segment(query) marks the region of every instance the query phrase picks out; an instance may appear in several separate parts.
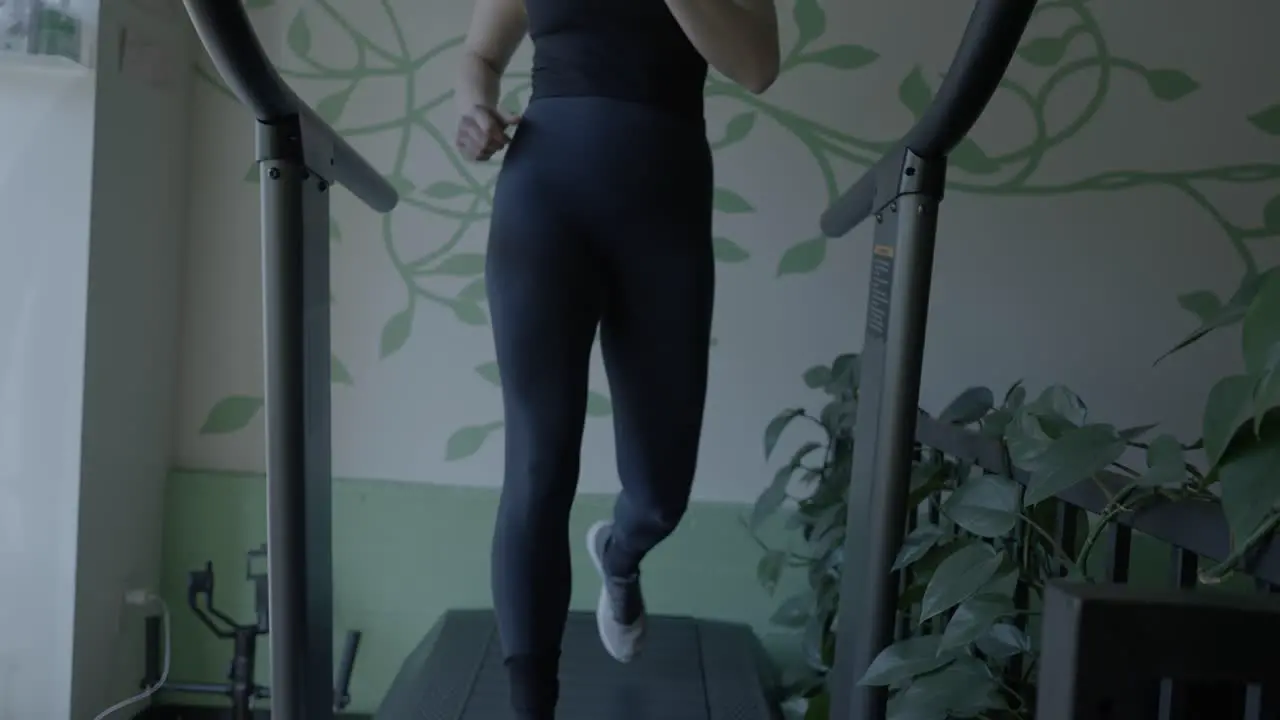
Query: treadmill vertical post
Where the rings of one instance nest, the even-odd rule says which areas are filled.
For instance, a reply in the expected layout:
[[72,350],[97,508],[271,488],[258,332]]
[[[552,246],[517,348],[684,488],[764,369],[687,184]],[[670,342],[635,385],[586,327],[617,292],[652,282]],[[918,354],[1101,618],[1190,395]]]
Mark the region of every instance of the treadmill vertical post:
[[947,162],[945,157],[925,159],[906,149],[899,149],[899,161],[879,164],[871,272],[864,345],[861,357],[861,376],[845,548],[846,565],[841,588],[842,604],[837,622],[838,643],[835,661],[831,717],[835,720],[884,720],[886,709],[884,688],[856,685],[878,654],[894,640],[898,587],[891,570],[904,535],[911,473],[938,210],[943,193]]
[[307,157],[325,157],[324,148],[310,147],[306,123],[297,114],[269,124],[260,122],[257,127],[261,183],[262,242],[267,450],[269,612],[271,617],[272,717],[282,720],[325,720],[333,717],[333,599],[330,392],[329,225],[329,182],[307,166]]

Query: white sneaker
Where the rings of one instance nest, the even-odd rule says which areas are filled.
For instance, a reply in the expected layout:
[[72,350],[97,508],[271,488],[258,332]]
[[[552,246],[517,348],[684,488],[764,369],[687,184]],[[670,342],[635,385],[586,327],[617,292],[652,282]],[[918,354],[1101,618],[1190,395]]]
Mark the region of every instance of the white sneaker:
[[591,526],[586,538],[588,552],[603,583],[596,613],[599,635],[605,650],[619,662],[628,663],[637,656],[642,646],[646,628],[646,613],[638,575],[625,578],[608,577],[603,565],[604,551],[613,527],[612,522],[600,521]]

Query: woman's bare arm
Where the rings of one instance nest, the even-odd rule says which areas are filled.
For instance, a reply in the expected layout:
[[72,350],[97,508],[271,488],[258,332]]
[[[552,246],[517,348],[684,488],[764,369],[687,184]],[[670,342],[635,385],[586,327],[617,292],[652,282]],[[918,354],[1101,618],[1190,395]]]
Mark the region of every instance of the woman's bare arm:
[[461,113],[466,113],[476,107],[495,108],[500,94],[500,80],[512,56],[526,35],[528,23],[523,0],[476,0],[469,30],[464,43],[464,55],[456,92],[456,102]]
[[756,94],[764,92],[776,79],[779,71],[780,57],[777,16],[774,0],[666,0],[673,15],[695,47],[711,66],[733,81]]

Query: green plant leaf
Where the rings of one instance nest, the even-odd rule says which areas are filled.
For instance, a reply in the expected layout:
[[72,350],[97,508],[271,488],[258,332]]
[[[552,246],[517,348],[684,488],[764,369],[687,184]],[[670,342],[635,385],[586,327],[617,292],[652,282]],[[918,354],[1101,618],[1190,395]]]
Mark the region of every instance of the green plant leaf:
[[[1042,418],[1059,419],[1071,425],[1078,426],[1083,425],[1088,415],[1087,407],[1079,396],[1064,385],[1054,385],[1046,388],[1033,402],[1026,406],[1027,410],[1034,413]],[[1051,433],[1051,437],[1056,437],[1060,433]]]
[[781,577],[787,558],[787,553],[777,550],[770,550],[761,557],[757,566],[757,578],[760,584],[771,595],[776,589]]
[[1280,267],[1276,267],[1259,274],[1246,274],[1241,283],[1230,299],[1223,305],[1219,313],[1203,322],[1202,325],[1181,340],[1172,348],[1157,358],[1154,364],[1158,364],[1167,358],[1191,345],[1213,332],[1233,325],[1243,320],[1247,311],[1263,286],[1269,281],[1280,275]]
[[884,686],[895,685],[940,668],[953,660],[955,656],[939,655],[940,635],[925,635],[905,639],[897,642],[881,651],[858,681],[858,686]]
[[933,100],[932,91],[925,80],[920,67],[916,65],[900,83],[898,94],[900,101],[918,120]]
[[488,324],[488,316],[478,303],[461,300],[456,300],[449,305],[456,318],[465,324],[473,326],[483,326]]
[[501,421],[463,427],[453,433],[446,442],[445,461],[454,461],[467,458],[477,453],[491,434],[504,426]]
[[1207,323],[1223,311],[1222,303],[1215,293],[1205,290],[1180,295],[1177,299],[1179,305],[1184,309],[1193,314],[1203,323]]
[[913,469],[911,477],[911,483],[907,506],[909,510],[916,508],[928,497],[945,488],[948,478],[948,474],[945,468],[935,463],[918,463]]
[[989,174],[998,172],[1002,167],[1000,163],[992,158],[971,138],[964,138],[948,156],[952,165],[961,170],[975,174]]
[[1101,424],[1092,424],[1070,430],[1057,440],[1037,459],[1024,496],[1024,505],[1028,507],[1055,496],[1080,482],[1093,477],[1119,459],[1128,445],[1117,433],[1113,426]]
[[463,277],[469,277],[483,274],[485,265],[485,255],[480,253],[458,253],[447,257],[436,267],[432,270],[432,274]]
[[832,379],[825,391],[832,395],[839,395],[847,392],[852,394],[858,387],[860,376],[860,359],[858,355],[853,353],[844,353],[836,357],[831,366]]
[[1040,418],[1035,414],[1024,409],[1016,414],[1004,429],[1004,437],[1012,462],[1018,467],[1028,470],[1033,470],[1043,455],[1051,445],[1053,441],[1043,429]]
[[1059,64],[1065,55],[1069,42],[1069,37],[1065,36],[1058,37],[1044,37],[1033,39],[1025,43],[1018,49],[1017,54],[1025,61],[1032,65],[1039,67],[1051,67]]
[[936,525],[928,524],[919,527],[907,534],[892,567],[893,571],[901,570],[924,557],[936,544],[943,537],[943,533]]
[[436,199],[451,199],[464,196],[472,195],[473,191],[467,187],[455,182],[445,181],[438,181],[428,185],[424,192],[427,196]]
[[972,387],[959,394],[937,417],[940,422],[958,425],[968,425],[978,421],[994,408],[994,396],[990,388],[980,387]]
[[1147,424],[1123,429],[1118,431],[1118,435],[1127,442],[1131,443],[1136,441],[1158,426],[1158,424]]
[[852,434],[856,420],[857,403],[851,400],[835,399],[824,406],[820,414],[820,422],[833,436],[842,433]]
[[1263,210],[1263,227],[1268,233],[1275,234],[1280,234],[1280,194],[1269,200]]
[[1233,541],[1233,547],[1238,548],[1254,532],[1280,501],[1280,478],[1276,475],[1280,467],[1280,420],[1274,418],[1263,424],[1260,434],[1245,433],[1225,454],[1218,465],[1219,484],[1221,491],[1221,503]]
[[952,608],[972,596],[995,575],[1004,557],[985,542],[969,541],[940,563],[930,579],[921,602],[921,623]]
[[487,301],[487,287],[484,277],[479,277],[467,284],[457,295],[457,300],[478,303]]
[[797,45],[802,47],[823,35],[826,31],[826,16],[824,11],[817,0],[797,0],[793,9],[793,18],[798,31]]
[[804,627],[811,615],[815,604],[815,598],[812,592],[805,591],[792,596],[782,603],[770,619],[770,623],[787,628],[797,628]]
[[753,530],[757,529],[771,516],[779,510],[788,497],[787,491],[796,469],[793,465],[786,465],[778,470],[770,484],[757,498],[753,506],[749,521],[749,527]]
[[825,388],[832,378],[832,370],[826,366],[822,365],[817,365],[809,368],[804,372],[802,377],[806,386],[811,389],[820,389]]
[[208,413],[199,434],[206,435],[229,434],[245,428],[256,416],[265,404],[263,398],[253,396],[233,395],[224,398],[217,402]]
[[1032,648],[1030,640],[1024,632],[1011,623],[998,623],[991,627],[987,634],[977,640],[976,647],[988,656],[995,659],[1004,659],[1029,652]]
[[1262,110],[1249,116],[1248,119],[1254,126],[1263,132],[1270,135],[1280,135],[1280,104],[1276,104]]
[[822,672],[829,670],[829,665],[823,657],[827,637],[828,613],[819,611],[812,614],[806,624],[802,640],[802,648],[806,664],[809,668]]
[[305,11],[299,10],[293,19],[287,31],[287,43],[290,49],[300,58],[309,58],[312,47],[312,33],[305,15]]
[[349,370],[339,358],[331,353],[330,366],[331,383],[350,386],[354,384],[354,380]]
[[968,718],[987,717],[986,713],[1006,707],[1000,695],[998,684],[985,663],[972,657],[962,656],[940,670],[917,678],[908,686],[894,696],[887,720],[943,720],[948,717]]
[[501,381],[498,363],[494,361],[478,364],[474,370],[479,376],[495,386],[501,386]]
[[942,512],[964,529],[980,537],[993,538],[1005,535],[1013,529],[1019,517],[1019,485],[1012,480],[994,475],[984,475],[968,479],[955,490],[942,506]]
[[314,109],[319,116],[331,125],[336,125],[340,119],[353,93],[355,82],[345,88],[323,98],[316,103]]
[[386,359],[403,348],[411,334],[413,319],[413,304],[392,316],[384,324],[380,338],[380,359]]
[[612,414],[613,411],[611,402],[609,398],[603,394],[596,391],[590,391],[588,395],[586,412],[588,417],[606,417]]
[[764,456],[766,460],[770,457],[782,433],[793,420],[803,414],[803,410],[798,408],[783,410],[768,423],[764,435]]
[[1183,98],[1195,91],[1200,86],[1195,80],[1182,71],[1174,69],[1156,69],[1145,72],[1145,78],[1150,90],[1155,97],[1163,101],[1175,101]]
[[757,117],[757,113],[749,111],[738,114],[727,122],[723,137],[716,145],[716,149],[722,149],[738,143],[746,139],[754,127]]
[[1175,487],[1182,484],[1187,476],[1185,452],[1180,442],[1171,435],[1163,433],[1150,442],[1146,453],[1147,471],[1136,481],[1139,485],[1150,487]]
[[814,271],[824,262],[827,248],[827,238],[821,236],[802,241],[790,247],[779,260],[776,275],[780,277],[793,274],[806,274]]
[[1234,375],[1220,379],[1210,390],[1203,415],[1202,432],[1205,454],[1210,466],[1216,466],[1240,428],[1246,424],[1253,415],[1253,398],[1254,380],[1246,375]]
[[1250,374],[1258,375],[1266,370],[1272,349],[1280,343],[1280,276],[1270,275],[1261,284],[1245,314],[1242,326],[1242,342],[1245,367]]
[[713,206],[716,211],[729,214],[737,214],[752,213],[755,209],[747,200],[737,193],[726,188],[716,187],[713,194]]
[[712,238],[714,256],[717,261],[727,263],[739,263],[748,260],[750,256],[749,252],[736,243],[729,239],[721,236],[717,236]]
[[958,606],[946,626],[939,648],[939,652],[963,648],[989,632],[995,622],[1014,613],[1015,607],[1011,598],[1000,594],[976,595],[963,602]]
[[841,44],[806,54],[800,59],[804,62],[823,65],[829,67],[844,70],[852,70],[866,66],[876,61],[879,57],[878,53],[861,45],[851,44]]

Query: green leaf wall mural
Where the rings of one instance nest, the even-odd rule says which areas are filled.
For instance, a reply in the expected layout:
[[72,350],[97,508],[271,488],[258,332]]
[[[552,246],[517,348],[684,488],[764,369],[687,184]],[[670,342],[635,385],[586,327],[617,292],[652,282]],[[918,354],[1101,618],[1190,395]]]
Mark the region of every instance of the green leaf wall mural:
[[[327,0],[309,0],[287,20],[284,37],[287,50],[277,61],[290,82],[305,82],[317,111],[349,138],[394,133],[399,139],[399,151],[381,160],[383,172],[403,193],[402,209],[381,219],[380,236],[354,239],[352,230],[333,223],[333,242],[379,244],[403,287],[403,303],[386,317],[366,320],[379,325],[376,355],[385,361],[410,346],[423,319],[443,315],[478,333],[489,333],[483,256],[463,240],[482,231],[491,211],[497,168],[464,163],[450,143],[452,90],[427,93],[418,78],[428,68],[439,75],[462,40],[451,36],[424,50],[411,51],[391,2],[359,3],[360,13],[381,13],[396,32],[396,43],[378,41],[353,20],[354,6]],[[1260,271],[1250,242],[1280,235],[1280,195],[1272,191],[1250,224],[1231,219],[1205,189],[1209,184],[1273,186],[1280,177],[1280,163],[1258,162],[1163,171],[1116,169],[1066,181],[1042,178],[1042,164],[1057,153],[1071,153],[1070,144],[1098,117],[1122,77],[1138,78],[1152,98],[1167,107],[1193,96],[1202,88],[1194,75],[1178,67],[1149,66],[1110,43],[1092,4],[1085,0],[1051,0],[1038,3],[1035,19],[999,92],[1001,112],[1016,115],[1027,128],[1020,146],[994,151],[969,138],[954,151],[948,192],[995,198],[1059,197],[1083,193],[1117,193],[1156,187],[1175,192],[1202,210],[1241,265],[1240,289],[1232,299],[1204,289],[1184,294],[1178,302],[1206,328],[1246,305],[1250,286]],[[897,138],[861,136],[793,109],[769,94],[757,97],[713,74],[705,87],[708,99],[733,106],[724,123],[709,123],[708,135],[717,156],[731,151],[769,126],[799,145],[819,175],[827,199],[835,199],[857,170],[872,165]],[[713,248],[722,273],[759,263],[776,263],[771,273],[778,283],[800,282],[823,269],[837,241],[813,235],[812,227],[799,227],[786,239],[744,232],[742,222],[768,205],[737,177],[718,177],[714,198],[717,227]],[[825,72],[824,82],[851,84],[882,59],[878,49],[841,41],[828,41],[828,16],[819,0],[794,0],[779,7],[790,43],[784,50],[781,80],[799,73]],[[222,436],[244,430],[262,410],[262,398],[228,387],[229,394],[209,408],[200,433]],[[908,69],[885,102],[900,104],[905,116],[919,116],[928,106],[942,79],[919,66]],[[502,428],[501,418],[456,428],[441,444],[440,455],[455,462],[473,456]],[[452,230],[425,250],[411,242],[393,220],[402,213],[419,213],[451,224]],[[319,19],[345,33],[354,52],[340,64],[328,60],[316,35]],[[379,105],[377,120],[352,110],[366,85],[377,83],[384,98],[389,82],[400,85],[394,101]],[[1265,136],[1280,136],[1280,105],[1256,108],[1242,126]],[[528,100],[528,74],[512,73],[505,82],[502,106],[517,110]],[[429,143],[439,161],[426,168],[408,165],[410,143]],[[612,413],[608,395],[596,388],[587,404],[590,418],[606,418]],[[359,380],[336,354],[330,365],[334,384],[358,386]],[[500,387],[496,363],[476,364],[473,381]],[[249,0],[254,11],[280,12],[271,0]],[[208,70],[197,67],[200,77],[232,98]],[[247,182],[259,182],[256,165],[243,175]],[[1061,102],[1068,87],[1075,93],[1070,102]]]

